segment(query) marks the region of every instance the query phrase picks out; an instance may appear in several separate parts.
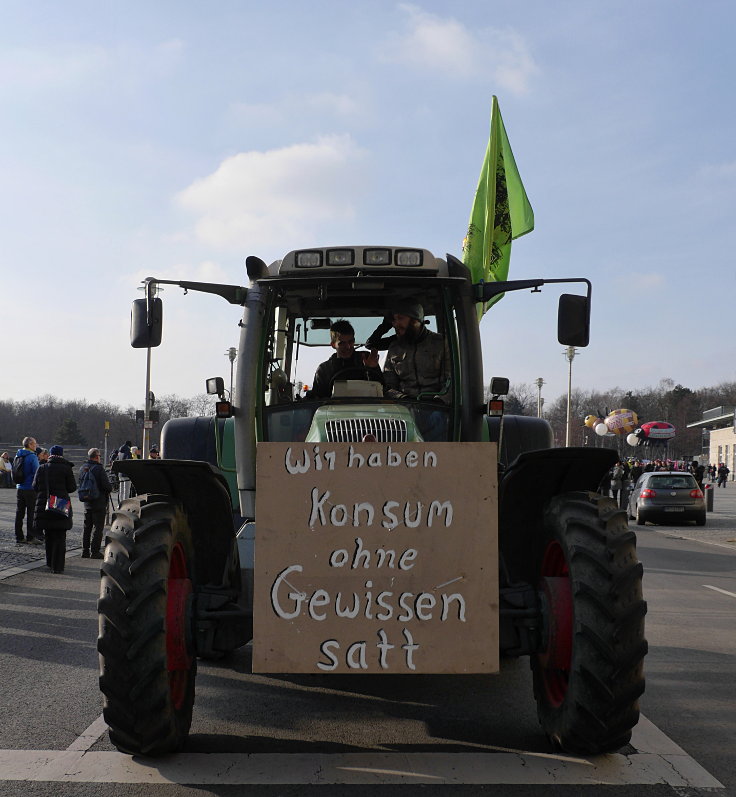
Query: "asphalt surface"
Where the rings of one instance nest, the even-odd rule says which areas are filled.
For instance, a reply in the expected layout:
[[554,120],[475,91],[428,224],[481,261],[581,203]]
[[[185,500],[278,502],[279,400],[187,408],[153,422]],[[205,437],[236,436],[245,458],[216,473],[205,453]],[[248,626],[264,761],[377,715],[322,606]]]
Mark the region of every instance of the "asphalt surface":
[[3,582],[3,708],[0,712],[0,794],[12,797],[179,795],[280,795],[405,794],[407,789],[444,797],[452,783],[458,794],[583,795],[607,793],[654,797],[736,793],[733,747],[734,726],[730,687],[733,682],[733,556],[724,548],[736,549],[736,484],[715,490],[715,509],[705,527],[679,525],[636,527],[650,608],[646,626],[651,650],[646,662],[648,686],[641,706],[645,715],[628,747],[616,755],[586,759],[554,755],[540,732],[532,700],[529,667],[525,659],[506,662],[499,677],[422,678],[367,679],[253,675],[250,671],[250,646],[237,651],[226,661],[200,662],[194,720],[186,754],[153,761],[115,753],[106,734],[97,686],[95,602],[99,569],[97,562],[79,559],[83,509],[75,498],[75,524],[67,539],[69,561],[63,577],[21,570],[46,565],[43,547],[14,546],[15,494],[0,489],[0,578]]

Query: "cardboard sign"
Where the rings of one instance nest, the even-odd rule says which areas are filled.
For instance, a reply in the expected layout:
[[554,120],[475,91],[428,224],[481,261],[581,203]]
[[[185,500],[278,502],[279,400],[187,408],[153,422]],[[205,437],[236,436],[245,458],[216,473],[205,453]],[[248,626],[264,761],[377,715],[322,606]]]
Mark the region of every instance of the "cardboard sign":
[[491,443],[262,443],[258,444],[254,601],[253,671],[281,673],[485,673],[498,671],[497,448]]

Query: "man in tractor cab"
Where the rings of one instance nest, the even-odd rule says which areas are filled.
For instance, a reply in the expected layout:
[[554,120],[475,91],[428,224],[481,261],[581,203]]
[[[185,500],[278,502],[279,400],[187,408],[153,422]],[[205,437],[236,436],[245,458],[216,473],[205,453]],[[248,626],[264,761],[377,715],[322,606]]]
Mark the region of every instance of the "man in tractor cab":
[[424,320],[424,311],[422,305],[411,300],[396,302],[392,309],[390,325],[394,330],[395,336],[381,342],[380,337],[389,329],[389,315],[371,336],[365,346],[388,350],[383,372],[386,396],[395,399],[415,398],[421,394],[425,400],[436,400],[449,403],[450,356],[444,337],[426,328]]
[[[447,411],[428,407],[424,402],[446,405],[450,403],[450,356],[446,341],[442,335],[431,331],[425,326],[423,305],[411,299],[395,302],[391,312],[371,335],[365,346],[381,350],[388,349],[383,372],[385,386],[384,393],[386,397],[402,400],[420,399],[421,403],[411,408],[424,441],[447,440],[448,419]],[[393,337],[381,341],[381,336],[392,327],[395,333]]]
[[[328,360],[320,364],[316,370],[311,391],[308,395],[311,398],[326,398],[332,395],[332,389],[335,378],[344,373],[348,377],[348,371],[352,372],[349,378],[368,378],[383,384],[383,376],[378,363],[377,350],[359,353],[355,352],[355,333],[351,323],[343,318],[330,325],[330,333],[331,345],[336,351]],[[361,377],[360,371],[364,372]]]

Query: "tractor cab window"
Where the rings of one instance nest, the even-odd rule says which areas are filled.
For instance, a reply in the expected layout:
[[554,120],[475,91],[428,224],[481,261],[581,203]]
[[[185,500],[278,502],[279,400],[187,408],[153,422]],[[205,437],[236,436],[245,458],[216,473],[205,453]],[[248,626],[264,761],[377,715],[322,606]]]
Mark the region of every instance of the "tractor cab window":
[[[263,439],[275,441],[400,441],[449,439],[453,406],[452,374],[454,366],[450,356],[456,339],[453,316],[445,313],[439,299],[421,296],[427,309],[412,345],[398,346],[395,331],[389,323],[386,295],[358,296],[359,304],[351,307],[347,295],[336,312],[324,298],[315,308],[322,312],[305,313],[296,301],[283,301],[273,307],[269,338],[265,346],[263,369]],[[423,380],[421,369],[434,370],[443,375],[433,383]],[[377,347],[377,360],[373,357],[367,343]],[[330,330],[337,321],[339,331],[332,337]]]

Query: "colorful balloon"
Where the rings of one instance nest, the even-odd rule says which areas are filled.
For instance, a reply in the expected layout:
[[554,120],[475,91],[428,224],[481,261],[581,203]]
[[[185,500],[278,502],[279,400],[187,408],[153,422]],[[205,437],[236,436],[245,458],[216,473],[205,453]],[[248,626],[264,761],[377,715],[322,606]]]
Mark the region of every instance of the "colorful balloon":
[[641,430],[644,432],[644,436],[650,440],[665,440],[672,439],[676,433],[676,428],[671,424],[667,422],[649,422],[641,425]]
[[631,434],[627,435],[627,442],[632,446],[662,447],[666,447],[668,441],[675,437],[676,433],[676,428],[668,422],[656,421],[654,422],[648,422],[643,424]]
[[617,435],[627,434],[633,432],[638,423],[638,418],[636,412],[623,408],[614,410],[607,415],[604,422],[610,432]]

